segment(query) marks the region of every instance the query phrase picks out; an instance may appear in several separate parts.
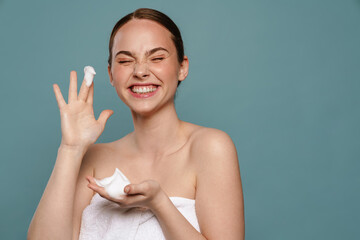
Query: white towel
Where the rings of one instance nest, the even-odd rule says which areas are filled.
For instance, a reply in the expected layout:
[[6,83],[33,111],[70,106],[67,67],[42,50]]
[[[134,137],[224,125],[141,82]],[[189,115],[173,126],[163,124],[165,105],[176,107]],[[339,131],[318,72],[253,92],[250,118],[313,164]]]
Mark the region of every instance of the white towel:
[[[156,217],[151,210],[139,210],[134,208],[128,209],[119,208],[119,205],[104,198],[102,198],[99,194],[95,194],[90,203],[83,211],[79,240],[151,240],[165,240],[162,230]],[[181,197],[170,197],[170,199],[176,207],[189,222],[193,225],[196,230],[200,232],[195,209],[195,200]]]

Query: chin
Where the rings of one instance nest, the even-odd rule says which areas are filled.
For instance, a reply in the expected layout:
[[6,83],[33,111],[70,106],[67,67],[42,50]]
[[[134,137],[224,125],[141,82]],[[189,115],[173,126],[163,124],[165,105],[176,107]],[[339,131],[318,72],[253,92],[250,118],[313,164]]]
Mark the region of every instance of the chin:
[[129,107],[131,112],[134,114],[146,117],[149,116],[150,116],[156,112],[156,107],[147,105],[148,106],[127,106]]

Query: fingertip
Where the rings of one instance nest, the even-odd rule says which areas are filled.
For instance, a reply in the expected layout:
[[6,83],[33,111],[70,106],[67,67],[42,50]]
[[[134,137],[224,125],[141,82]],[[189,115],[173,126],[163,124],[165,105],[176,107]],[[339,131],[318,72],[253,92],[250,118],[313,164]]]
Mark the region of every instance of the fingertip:
[[70,73],[70,77],[75,78],[77,78],[77,72],[74,70],[73,69]]

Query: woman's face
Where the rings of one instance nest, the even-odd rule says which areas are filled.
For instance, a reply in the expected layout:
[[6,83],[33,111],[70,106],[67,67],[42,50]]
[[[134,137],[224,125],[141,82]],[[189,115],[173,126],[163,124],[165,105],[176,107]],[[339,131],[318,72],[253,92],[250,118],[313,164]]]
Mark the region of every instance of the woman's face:
[[176,49],[171,37],[171,33],[163,26],[151,20],[137,19],[133,19],[120,28],[115,36],[112,52],[113,57],[112,62],[112,66],[108,68],[111,83],[115,88],[120,99],[134,111],[140,114],[148,114],[168,104],[172,105],[178,82],[186,78],[188,70],[188,61],[186,57],[182,64],[178,63]]

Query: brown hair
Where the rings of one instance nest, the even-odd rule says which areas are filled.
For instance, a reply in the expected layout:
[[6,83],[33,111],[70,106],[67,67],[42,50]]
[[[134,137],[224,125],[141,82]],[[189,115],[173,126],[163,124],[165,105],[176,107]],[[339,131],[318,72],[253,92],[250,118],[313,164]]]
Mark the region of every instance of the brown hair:
[[[168,16],[161,12],[153,9],[145,8],[140,8],[125,16],[118,21],[115,25],[111,33],[109,43],[109,52],[108,63],[111,68],[112,56],[112,49],[115,36],[117,32],[122,26],[128,22],[133,19],[145,19],[155,21],[163,26],[172,34],[171,38],[173,41],[176,48],[178,61],[181,64],[184,58],[184,50],[183,43],[180,31],[176,25]],[[178,85],[182,82],[179,80]]]

